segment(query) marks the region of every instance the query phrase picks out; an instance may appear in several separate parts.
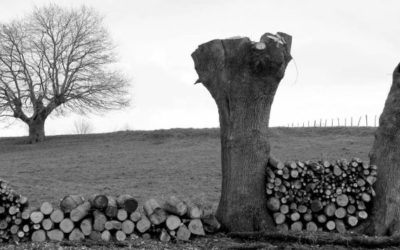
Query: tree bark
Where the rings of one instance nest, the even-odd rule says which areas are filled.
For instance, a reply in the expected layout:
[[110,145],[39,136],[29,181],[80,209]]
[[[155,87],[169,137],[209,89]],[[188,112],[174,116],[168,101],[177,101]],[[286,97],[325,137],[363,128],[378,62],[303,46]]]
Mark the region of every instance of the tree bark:
[[28,137],[29,143],[31,143],[32,144],[44,141],[45,137],[45,127],[44,129],[45,123],[45,118],[41,116],[37,115],[37,116],[31,119],[28,124],[29,128],[29,139]]
[[220,40],[213,40],[199,46],[192,56],[199,79],[212,95],[218,107],[221,133],[222,185],[222,191],[217,216],[223,227],[229,231],[255,231],[274,227],[273,220],[267,212],[265,186],[265,167],[268,161],[270,149],[267,133],[271,106],[276,91],[280,81],[283,77],[286,67],[290,60],[291,36],[281,33],[274,35],[267,33],[261,37],[260,42],[253,42],[248,38],[236,38]]
[[400,63],[395,69],[393,73],[393,80],[391,88],[385,103],[384,109],[379,120],[379,126],[375,134],[375,140],[370,155],[370,163],[378,166],[378,172],[377,181],[375,185],[376,192],[376,196],[373,203],[372,214],[370,218],[370,225],[367,229],[367,234],[378,235],[398,235],[400,232],[400,145]]

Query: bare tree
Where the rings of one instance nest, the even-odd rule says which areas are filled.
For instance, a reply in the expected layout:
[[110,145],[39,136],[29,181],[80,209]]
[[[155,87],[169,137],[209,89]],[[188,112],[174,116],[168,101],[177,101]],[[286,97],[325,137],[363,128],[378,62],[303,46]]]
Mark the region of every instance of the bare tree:
[[54,111],[59,114],[69,111],[84,113],[91,111],[101,111],[119,108],[129,104],[128,88],[129,81],[115,68],[116,58],[112,41],[109,34],[103,25],[103,19],[97,12],[90,8],[84,7],[77,9],[64,9],[56,5],[34,9],[33,13],[22,19],[0,25],[0,116],[19,118],[29,126],[29,142],[34,143],[44,140],[45,135],[44,126],[46,118]]
[[75,131],[74,132],[81,135],[91,133],[93,129],[91,123],[88,121],[84,119],[79,119],[74,122],[74,127]]

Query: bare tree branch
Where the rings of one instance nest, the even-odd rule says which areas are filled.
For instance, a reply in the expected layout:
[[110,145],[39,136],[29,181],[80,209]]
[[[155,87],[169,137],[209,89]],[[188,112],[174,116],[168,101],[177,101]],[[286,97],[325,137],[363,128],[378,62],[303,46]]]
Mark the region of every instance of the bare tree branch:
[[103,25],[103,18],[91,8],[83,7],[76,9],[63,9],[54,4],[49,6],[35,9],[32,14],[23,19],[0,25],[0,116],[10,116],[21,119],[29,125],[34,120],[39,118],[44,120],[54,111],[59,114],[69,111],[82,113],[122,108],[129,104],[128,81],[126,77],[117,70],[115,66],[116,61],[115,48],[109,34]]

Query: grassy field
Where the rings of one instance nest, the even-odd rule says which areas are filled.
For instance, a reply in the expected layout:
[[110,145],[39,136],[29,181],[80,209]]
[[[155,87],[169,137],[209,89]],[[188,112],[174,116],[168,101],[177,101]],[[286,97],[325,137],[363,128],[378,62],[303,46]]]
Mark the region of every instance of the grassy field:
[[[1,178],[8,180],[18,192],[29,197],[33,206],[47,200],[56,203],[66,194],[82,194],[86,196],[95,193],[117,194],[126,193],[132,194],[141,202],[152,197],[161,199],[172,194],[191,199],[215,207],[219,199],[221,174],[220,169],[220,145],[218,129],[172,129],[174,130],[144,131],[131,131],[102,134],[48,137],[45,143],[34,145],[25,144],[26,138],[0,138]],[[367,160],[368,153],[372,145],[374,128],[272,128],[270,134],[273,154],[283,160],[298,159],[333,159],[357,157]]]

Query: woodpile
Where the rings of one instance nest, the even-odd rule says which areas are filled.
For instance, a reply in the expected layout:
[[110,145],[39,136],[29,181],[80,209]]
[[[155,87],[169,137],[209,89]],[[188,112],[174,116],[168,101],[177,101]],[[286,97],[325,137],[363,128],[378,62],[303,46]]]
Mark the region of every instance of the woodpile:
[[[17,242],[25,240],[29,236],[33,229],[29,224],[29,219],[30,213],[27,213],[28,201],[27,197],[22,196],[18,194],[10,187],[8,183],[3,180],[0,180],[0,242],[7,242],[12,241]],[[36,217],[35,213],[33,216]]]
[[344,159],[335,162],[323,161],[308,161],[304,162],[298,161],[291,161],[284,163],[272,157],[271,157],[266,169],[267,177],[266,183],[267,201],[268,209],[272,212],[274,220],[279,230],[285,231],[289,230],[298,231],[304,230],[312,232],[319,231],[335,231],[342,233],[360,224],[360,222],[368,218],[368,213],[372,199],[375,195],[373,185],[376,181],[377,171],[377,167],[366,163],[357,158],[353,158],[350,162]]
[[131,195],[123,195],[116,197],[96,194],[86,200],[80,195],[68,195],[61,200],[59,208],[48,202],[43,202],[39,208],[27,208],[25,216],[29,230],[24,235],[28,235],[33,242],[42,242],[47,240],[56,241],[80,241],[86,239],[106,241],[124,241],[128,239],[142,237],[146,239],[154,238],[164,242],[168,242],[174,240],[187,241],[196,236],[203,236],[207,233],[213,233],[219,230],[220,224],[212,214],[207,214],[196,205],[190,202],[185,202],[174,196],[170,197],[162,206],[154,198],[145,202],[142,207],[138,208],[138,203]]

